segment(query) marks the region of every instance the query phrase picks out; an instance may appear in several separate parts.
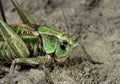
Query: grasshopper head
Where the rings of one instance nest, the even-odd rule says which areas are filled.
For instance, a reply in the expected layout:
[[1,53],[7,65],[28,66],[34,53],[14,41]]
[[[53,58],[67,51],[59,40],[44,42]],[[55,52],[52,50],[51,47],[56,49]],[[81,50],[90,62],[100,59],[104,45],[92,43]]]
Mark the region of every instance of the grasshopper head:
[[60,42],[59,40],[58,44],[55,54],[57,56],[56,60],[59,61],[64,61],[69,55],[73,48],[77,46],[79,44],[77,43],[76,43],[70,38],[66,35],[64,35],[60,38]]

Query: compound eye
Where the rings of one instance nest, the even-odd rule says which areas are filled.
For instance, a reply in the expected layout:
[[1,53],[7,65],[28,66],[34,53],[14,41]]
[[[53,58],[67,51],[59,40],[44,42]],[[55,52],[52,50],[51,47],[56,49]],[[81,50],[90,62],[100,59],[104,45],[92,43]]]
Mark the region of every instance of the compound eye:
[[65,48],[67,47],[63,44],[60,44],[60,48],[63,50],[67,49]]
[[65,50],[68,44],[68,43],[69,42],[65,41],[61,43],[60,44],[60,48],[63,50]]

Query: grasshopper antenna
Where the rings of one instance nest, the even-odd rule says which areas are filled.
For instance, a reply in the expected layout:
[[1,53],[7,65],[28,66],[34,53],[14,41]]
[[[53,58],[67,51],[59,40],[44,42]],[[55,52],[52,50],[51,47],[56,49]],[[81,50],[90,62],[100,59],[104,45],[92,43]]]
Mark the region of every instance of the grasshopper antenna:
[[[63,13],[64,21],[65,21],[68,32],[67,32],[69,37],[70,37],[69,25],[68,24],[67,19],[64,12],[62,7],[61,6],[62,15]],[[70,40],[71,39],[69,39],[69,40]]]
[[7,22],[4,11],[2,3],[2,1],[0,0],[0,7],[1,15],[4,21],[7,23]]
[[[70,38],[69,37],[69,42],[71,37],[70,34],[69,27],[66,16],[65,15],[64,11],[61,5],[61,10],[64,18],[65,24],[66,22],[66,27],[68,31],[67,33]],[[70,57],[70,54],[67,59],[68,61]]]

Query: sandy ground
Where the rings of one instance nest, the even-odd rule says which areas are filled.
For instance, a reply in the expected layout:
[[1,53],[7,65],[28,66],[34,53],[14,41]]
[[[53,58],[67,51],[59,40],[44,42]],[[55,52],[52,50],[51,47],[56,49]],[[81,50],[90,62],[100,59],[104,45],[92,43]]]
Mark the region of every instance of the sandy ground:
[[[80,46],[76,47],[73,51],[70,56],[70,59],[68,60],[62,65],[55,64],[52,68],[48,66],[47,68],[50,70],[50,75],[52,80],[52,84],[120,84],[120,0],[19,0],[19,3],[23,6],[38,23],[43,24],[47,24],[53,26],[58,29],[67,33],[66,23],[65,23],[64,19],[63,14],[60,7],[63,7],[67,21],[69,25],[69,29],[71,37],[76,40],[82,43],[85,47],[87,52],[90,56],[89,57],[85,54]],[[14,72],[12,80],[11,79],[12,84],[49,84],[45,79],[45,74],[43,70],[35,67],[29,67],[29,69],[24,68],[20,71],[16,71]],[[17,23],[21,23],[21,21],[16,12],[13,6],[10,1],[11,0],[2,0],[3,2],[6,15],[9,24]],[[7,84],[8,73],[9,67],[1,64],[0,67],[0,84]],[[94,60],[103,63],[103,64],[90,63],[89,59],[90,57]]]

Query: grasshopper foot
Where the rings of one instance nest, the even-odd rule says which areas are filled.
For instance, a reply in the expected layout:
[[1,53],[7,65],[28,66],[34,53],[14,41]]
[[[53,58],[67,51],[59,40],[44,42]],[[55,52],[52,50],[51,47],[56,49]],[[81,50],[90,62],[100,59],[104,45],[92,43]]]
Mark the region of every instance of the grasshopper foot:
[[13,61],[12,62],[9,72],[7,82],[7,84],[12,84],[13,74],[15,69],[15,65],[16,61],[15,60]]
[[14,73],[16,60],[12,61],[12,63],[10,69],[9,74],[13,74]]

